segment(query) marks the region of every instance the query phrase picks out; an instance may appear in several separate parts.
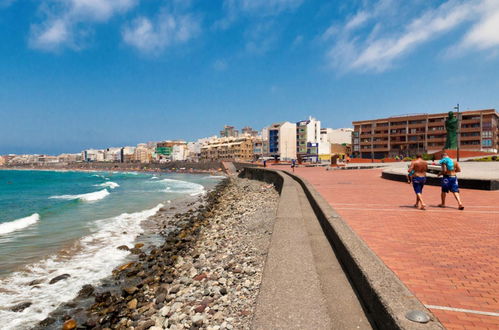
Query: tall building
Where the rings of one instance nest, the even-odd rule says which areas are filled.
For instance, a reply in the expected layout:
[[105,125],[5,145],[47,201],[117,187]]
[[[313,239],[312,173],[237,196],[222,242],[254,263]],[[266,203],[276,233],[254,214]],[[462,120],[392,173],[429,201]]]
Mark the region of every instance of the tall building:
[[[435,114],[426,114],[402,116],[353,122],[354,130],[352,137],[352,149],[354,157],[369,158],[381,158],[413,155],[417,153],[433,153],[441,150],[445,147],[446,136],[445,121],[449,113],[439,113]],[[460,125],[458,138],[461,151],[471,151],[497,152],[499,148],[499,115],[495,109],[465,111],[460,113]]]
[[321,124],[321,122],[316,119],[310,116],[308,120],[300,121],[296,123],[296,151],[297,157],[303,160],[318,161]]
[[284,122],[271,125],[268,129],[268,144],[269,156],[276,158],[280,160],[288,160],[296,159],[296,147],[297,143],[296,124],[288,122]]
[[223,129],[220,132],[220,137],[235,137],[239,136],[239,133],[237,129],[236,130],[234,126],[231,126],[225,125]]

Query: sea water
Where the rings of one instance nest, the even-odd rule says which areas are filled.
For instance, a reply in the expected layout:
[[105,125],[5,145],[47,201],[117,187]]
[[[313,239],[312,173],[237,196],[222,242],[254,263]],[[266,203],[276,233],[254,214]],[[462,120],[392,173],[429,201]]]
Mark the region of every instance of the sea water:
[[[200,196],[219,182],[221,177],[192,174],[154,174],[131,172],[93,172],[0,170],[0,317],[2,329],[18,329],[29,328],[44,318],[61,304],[74,298],[83,284],[97,284],[103,278],[110,275],[113,269],[124,261],[129,253],[115,248],[121,245],[131,245],[139,234],[143,233],[142,222],[157,213],[164,204],[186,196]],[[12,312],[11,307],[27,302],[32,304],[21,312]],[[49,285],[50,279],[63,274],[70,274],[68,279]]]

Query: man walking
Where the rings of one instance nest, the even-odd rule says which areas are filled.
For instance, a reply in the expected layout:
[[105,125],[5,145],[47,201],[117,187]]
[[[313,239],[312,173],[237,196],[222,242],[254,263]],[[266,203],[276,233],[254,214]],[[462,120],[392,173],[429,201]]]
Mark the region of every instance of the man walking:
[[410,166],[408,170],[409,176],[412,172],[412,182],[413,186],[416,196],[416,202],[414,207],[419,208],[422,210],[425,210],[426,206],[422,198],[422,191],[424,186],[426,182],[426,174],[428,167],[427,162],[422,159],[422,155],[418,154],[415,160],[412,161]]
[[458,204],[459,211],[464,209],[460,196],[457,177],[456,174],[462,171],[458,162],[454,162],[450,157],[448,157],[447,153],[443,153],[442,158],[439,162],[442,168],[439,175],[443,175],[442,181],[441,204],[437,205],[440,207],[445,207],[446,194],[451,192],[454,196]]

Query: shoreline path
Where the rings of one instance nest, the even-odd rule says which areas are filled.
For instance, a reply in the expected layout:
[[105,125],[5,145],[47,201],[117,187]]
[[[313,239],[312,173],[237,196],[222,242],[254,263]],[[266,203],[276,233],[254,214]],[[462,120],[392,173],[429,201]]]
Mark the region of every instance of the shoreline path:
[[426,185],[423,192],[427,207],[426,211],[417,210],[413,206],[415,199],[412,186],[404,183],[381,179],[381,169],[338,171],[327,171],[323,168],[295,168],[295,174],[307,180],[343,218],[346,222],[402,281],[438,318],[447,329],[499,329],[499,191],[461,190],[465,211],[459,211],[452,195],[447,198],[447,208],[443,209],[436,207],[440,201],[440,187]]

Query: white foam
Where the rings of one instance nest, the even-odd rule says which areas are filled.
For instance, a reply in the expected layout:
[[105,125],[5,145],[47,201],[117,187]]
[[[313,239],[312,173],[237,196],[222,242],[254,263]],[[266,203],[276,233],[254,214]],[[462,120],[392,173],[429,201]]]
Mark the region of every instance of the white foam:
[[155,180],[160,179],[156,176],[152,176],[151,179],[151,180]]
[[200,195],[205,193],[205,189],[202,185],[195,183],[180,180],[170,179],[163,179],[158,182],[166,184],[165,192],[174,193],[188,194],[191,196],[195,196]]
[[71,200],[78,199],[84,201],[90,202],[91,201],[96,201],[104,198],[108,195],[110,194],[107,189],[102,189],[102,190],[90,193],[85,194],[73,195],[68,195],[52,196],[48,198],[55,199],[60,199]]
[[219,175],[211,175],[205,178],[214,179],[225,179],[226,177],[227,176]]
[[[4,279],[0,280],[0,316],[2,330],[26,329],[31,328],[40,321],[46,318],[50,312],[56,309],[59,305],[76,297],[77,293],[84,284],[97,285],[102,278],[110,275],[113,269],[125,262],[128,252],[116,249],[121,245],[130,245],[143,230],[139,224],[149,217],[157,213],[164,204],[159,204],[154,208],[131,214],[124,214],[108,219],[99,220],[95,222],[96,229],[94,233],[79,240],[75,254],[53,256],[31,266],[25,271],[17,272]],[[10,312],[11,307],[23,302],[29,302],[33,304],[21,312]],[[53,278],[62,274],[70,274],[70,277],[51,285],[47,283]],[[27,285],[34,280],[44,280],[36,287]]]
[[8,234],[9,233],[26,228],[34,224],[40,220],[40,217],[38,213],[37,213],[32,214],[32,215],[12,221],[0,224],[0,235]]
[[103,187],[106,187],[112,189],[114,189],[120,186],[119,184],[111,181],[106,182],[101,184],[97,184],[93,186]]

